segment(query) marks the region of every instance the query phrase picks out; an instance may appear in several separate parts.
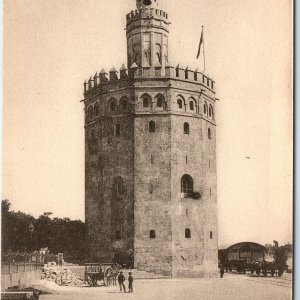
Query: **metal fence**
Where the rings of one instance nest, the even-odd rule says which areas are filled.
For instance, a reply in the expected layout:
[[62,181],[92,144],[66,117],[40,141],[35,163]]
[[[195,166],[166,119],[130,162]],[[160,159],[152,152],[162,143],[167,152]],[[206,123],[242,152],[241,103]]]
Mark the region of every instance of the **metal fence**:
[[45,263],[52,261],[57,261],[57,255],[46,253],[45,254],[37,252],[30,253],[26,252],[10,252],[12,251],[6,253],[2,253],[1,260],[2,258],[1,265],[1,274],[3,275],[17,273],[37,270],[42,268]]

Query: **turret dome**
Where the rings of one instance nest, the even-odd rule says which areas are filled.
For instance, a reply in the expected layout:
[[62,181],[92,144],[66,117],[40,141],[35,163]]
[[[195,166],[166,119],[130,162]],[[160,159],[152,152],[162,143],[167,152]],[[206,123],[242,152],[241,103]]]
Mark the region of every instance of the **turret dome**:
[[136,0],[137,7],[138,9],[149,8],[157,8],[158,6],[158,0]]

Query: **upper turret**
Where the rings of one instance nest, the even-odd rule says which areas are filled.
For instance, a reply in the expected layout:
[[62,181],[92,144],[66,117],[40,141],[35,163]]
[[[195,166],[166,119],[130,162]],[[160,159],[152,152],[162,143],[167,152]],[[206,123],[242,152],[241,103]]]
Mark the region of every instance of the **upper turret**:
[[141,76],[154,76],[158,74],[165,76],[165,68],[168,63],[168,38],[169,28],[168,14],[158,8],[158,0],[136,0],[137,9],[127,15],[127,23],[126,27],[127,35],[127,44],[128,66],[130,68],[135,64],[142,72]]

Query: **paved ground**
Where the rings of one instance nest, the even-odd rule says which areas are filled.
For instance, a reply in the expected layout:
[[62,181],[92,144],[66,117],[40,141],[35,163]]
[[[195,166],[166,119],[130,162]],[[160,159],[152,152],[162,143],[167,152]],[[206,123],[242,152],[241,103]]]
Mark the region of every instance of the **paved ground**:
[[57,292],[60,294],[43,295],[39,298],[42,300],[73,300],[80,299],[84,300],[99,299],[110,300],[121,299],[125,300],[129,299],[144,300],[203,300],[216,300],[220,299],[224,300],[257,299],[266,300],[270,299],[275,300],[280,300],[291,299],[292,291],[292,280],[290,274],[284,274],[283,278],[273,277],[252,277],[248,275],[243,275],[225,274],[223,279],[218,278],[210,279],[184,279],[138,280],[134,282],[134,294],[121,294],[117,286],[109,287],[63,287]]

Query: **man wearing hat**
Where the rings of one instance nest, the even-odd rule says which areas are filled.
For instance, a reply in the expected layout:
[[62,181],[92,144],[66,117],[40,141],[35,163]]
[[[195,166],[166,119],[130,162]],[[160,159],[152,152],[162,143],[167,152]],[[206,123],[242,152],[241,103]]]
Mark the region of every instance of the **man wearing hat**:
[[125,284],[124,286],[125,278],[122,271],[121,271],[119,275],[118,276],[118,281],[120,288],[120,292],[122,292],[122,286],[124,291],[126,294]]
[[129,284],[128,289],[129,289],[129,293],[133,293],[133,277],[131,272],[129,272],[129,275],[128,280]]

